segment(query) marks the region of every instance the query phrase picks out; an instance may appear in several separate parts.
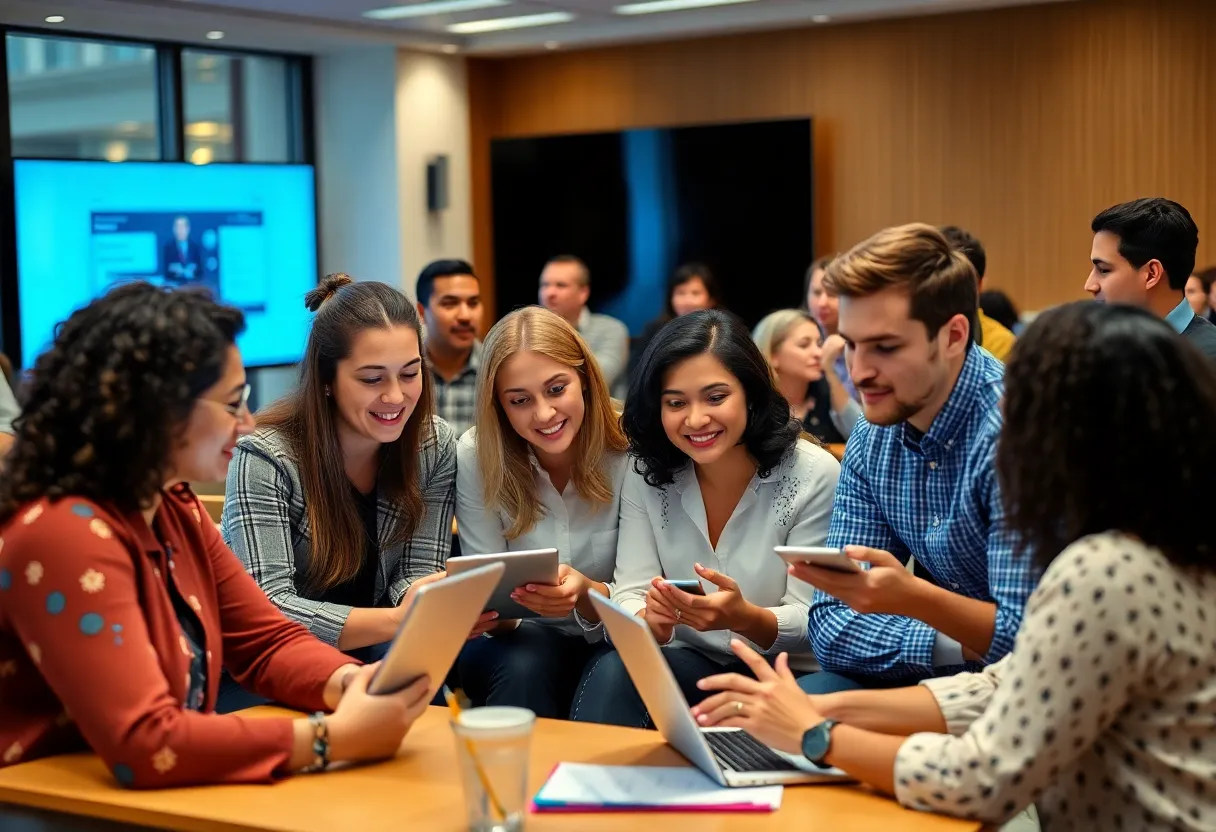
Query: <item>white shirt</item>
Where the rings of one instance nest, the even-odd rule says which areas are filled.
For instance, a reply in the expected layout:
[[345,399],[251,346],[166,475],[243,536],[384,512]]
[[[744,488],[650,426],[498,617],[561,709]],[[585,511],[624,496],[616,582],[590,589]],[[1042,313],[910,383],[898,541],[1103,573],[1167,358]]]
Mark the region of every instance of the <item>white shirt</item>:
[[1013,651],[984,671],[922,681],[935,697],[950,733],[912,735],[901,745],[895,762],[896,798],[905,805],[1000,824],[1034,802],[1044,832],[1107,830],[1216,830],[1216,574],[1173,565],[1160,551],[1115,531],[1080,539],[1054,558],[1029,600]]
[[[676,473],[674,482],[661,488],[650,487],[632,468],[625,474],[613,599],[634,615],[643,608],[651,580],[660,575],[668,579],[696,579],[695,562],[735,579],[745,600],[771,610],[778,620],[778,636],[765,655],[789,652],[791,667],[802,670],[818,669],[808,639],[808,610],[814,588],[788,575],[786,563],[772,551],[777,545],[822,546],[826,538],[840,464],[829,452],[801,438],[767,477],[754,476],[720,534],[716,551],[710,544],[703,496],[691,462]],[[684,643],[724,662],[735,657],[728,644],[737,635],[727,631],[700,632],[681,624],[675,628],[674,642]],[[702,581],[708,594],[717,590],[716,586]]]
[[[592,580],[609,584],[613,578],[618,540],[618,522],[621,491],[629,461],[625,453],[606,454],[605,462],[614,498],[608,503],[595,505],[585,502],[578,494],[571,480],[560,494],[544,470],[532,459],[538,498],[543,514],[532,528],[513,540],[507,540],[504,533],[513,523],[501,509],[487,510],[477,452],[476,428],[471,428],[457,442],[457,482],[456,515],[463,554],[486,554],[544,548],[557,548],[561,563],[567,564]],[[585,632],[572,615],[563,619],[533,619],[536,623],[552,624],[572,633]],[[586,631],[588,639],[597,642],[602,636],[602,625]]]

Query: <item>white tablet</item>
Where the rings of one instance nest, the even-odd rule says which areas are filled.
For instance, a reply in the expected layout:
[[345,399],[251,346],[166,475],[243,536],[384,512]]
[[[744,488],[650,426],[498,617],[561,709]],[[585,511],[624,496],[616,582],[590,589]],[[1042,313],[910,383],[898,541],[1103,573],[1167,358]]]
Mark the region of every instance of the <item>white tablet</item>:
[[428,676],[430,682],[429,699],[440,688],[481,613],[485,603],[497,585],[504,570],[502,565],[491,564],[419,587],[392,643],[378,670],[368,685],[369,694],[386,694],[401,690],[423,675]]
[[502,563],[506,570],[485,607],[485,611],[498,611],[500,619],[535,618],[538,614],[516,603],[509,595],[518,587],[526,584],[557,585],[559,562],[557,548],[542,549],[456,557],[448,560],[446,566],[449,575],[460,574],[487,564]]

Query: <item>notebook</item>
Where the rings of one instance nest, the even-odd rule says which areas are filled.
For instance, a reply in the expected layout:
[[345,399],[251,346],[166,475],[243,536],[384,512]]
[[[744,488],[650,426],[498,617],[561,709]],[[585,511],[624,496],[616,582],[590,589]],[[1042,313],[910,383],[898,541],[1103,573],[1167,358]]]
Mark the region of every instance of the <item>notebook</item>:
[[724,788],[694,767],[611,766],[577,763],[560,763],[533,799],[533,812],[604,812],[627,811],[690,812],[771,812],[780,808],[783,790],[781,785],[737,788]]

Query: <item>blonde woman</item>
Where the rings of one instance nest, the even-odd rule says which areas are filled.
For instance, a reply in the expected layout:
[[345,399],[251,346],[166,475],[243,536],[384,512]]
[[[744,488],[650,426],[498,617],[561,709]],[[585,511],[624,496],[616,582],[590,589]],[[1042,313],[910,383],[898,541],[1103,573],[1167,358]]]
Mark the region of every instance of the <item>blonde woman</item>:
[[851,397],[843,382],[837,375],[834,361],[826,361],[823,353],[821,332],[815,320],[802,310],[786,309],[771,313],[761,320],[752,333],[753,339],[773,370],[775,385],[789,403],[794,416],[801,421],[805,430],[822,442],[830,444],[846,442],[861,412],[859,405]]
[[476,704],[525,706],[541,717],[565,717],[586,664],[602,640],[602,628],[587,596],[591,589],[608,596],[615,565],[620,494],[627,466],[627,445],[604,378],[587,344],[563,318],[543,308],[529,307],[513,311],[493,327],[484,343],[476,396],[476,423],[457,443],[457,516],[463,552],[468,555],[556,546],[561,562],[558,586],[521,586],[515,592],[516,601],[543,617],[501,622],[482,639],[471,641],[462,652],[458,667],[462,686]]

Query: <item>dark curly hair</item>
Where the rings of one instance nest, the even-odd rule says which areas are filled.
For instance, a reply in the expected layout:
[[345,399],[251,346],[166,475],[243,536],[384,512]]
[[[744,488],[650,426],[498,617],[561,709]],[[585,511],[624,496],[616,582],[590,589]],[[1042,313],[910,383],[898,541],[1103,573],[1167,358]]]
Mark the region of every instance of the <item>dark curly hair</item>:
[[1125,305],[1078,302],[1041,313],[1018,340],[1005,376],[1004,426],[995,460],[1009,527],[1020,539],[1019,548],[1044,567],[1076,539],[1115,529],[1160,548],[1172,562],[1215,570],[1208,513],[1212,494],[1216,493],[1216,376],[1206,359],[1164,322],[1145,311]]
[[773,386],[769,365],[751,338],[748,328],[738,317],[727,311],[715,308],[693,312],[674,319],[663,327],[650,342],[642,357],[636,374],[630,384],[622,418],[622,425],[629,439],[635,469],[654,488],[673,482],[675,472],[688,463],[688,456],[670,442],[663,427],[661,415],[663,385],[670,370],[685,359],[706,353],[713,354],[739,381],[746,395],[748,418],[742,440],[762,476],[768,476],[795,444],[801,433],[801,424],[792,417],[788,402]]
[[221,378],[228,348],[245,326],[241,311],[215,303],[206,292],[188,289],[168,290],[139,281],[115,288],[58,324],[52,345],[36,361],[26,392],[24,412],[15,422],[16,439],[0,481],[0,526],[25,504],[46,496],[53,500],[72,495],[112,504],[124,512],[146,508],[165,484],[169,456],[199,396]]

